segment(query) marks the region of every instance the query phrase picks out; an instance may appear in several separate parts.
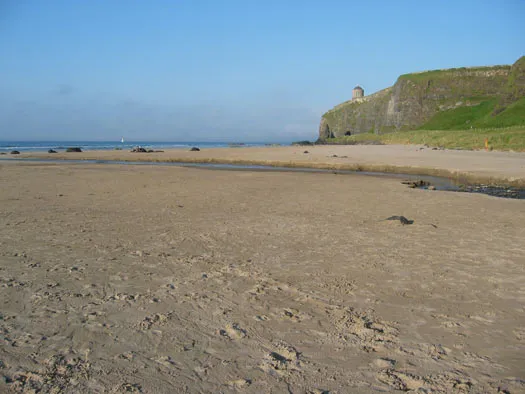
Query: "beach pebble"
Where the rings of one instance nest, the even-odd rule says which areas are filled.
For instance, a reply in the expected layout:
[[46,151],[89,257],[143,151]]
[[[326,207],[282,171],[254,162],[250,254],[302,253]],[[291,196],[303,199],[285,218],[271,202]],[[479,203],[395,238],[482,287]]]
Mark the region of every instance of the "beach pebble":
[[193,147],[189,150],[192,151],[199,151],[201,150],[197,147]]

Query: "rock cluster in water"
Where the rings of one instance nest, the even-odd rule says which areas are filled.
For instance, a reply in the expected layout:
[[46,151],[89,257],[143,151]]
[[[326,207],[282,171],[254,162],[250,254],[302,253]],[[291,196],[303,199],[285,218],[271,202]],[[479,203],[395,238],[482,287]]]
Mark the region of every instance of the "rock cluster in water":
[[462,185],[459,190],[461,192],[480,193],[487,194],[493,196],[507,198],[521,199],[525,199],[525,189],[509,187],[498,186],[484,185]]
[[409,188],[418,188],[427,187],[431,186],[430,182],[429,182],[422,180],[405,180],[407,181],[403,181],[400,183],[408,185]]

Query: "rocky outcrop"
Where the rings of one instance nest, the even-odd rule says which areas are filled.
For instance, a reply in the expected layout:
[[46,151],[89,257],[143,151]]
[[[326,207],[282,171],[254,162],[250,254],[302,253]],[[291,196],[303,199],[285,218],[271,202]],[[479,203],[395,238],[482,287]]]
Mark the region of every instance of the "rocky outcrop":
[[[472,107],[489,102],[491,111],[498,109],[497,115],[518,100],[523,99],[525,95],[525,57],[521,57],[514,65],[438,70],[403,75],[399,77],[394,85],[369,96],[348,101],[333,108],[322,116],[319,129],[319,139],[323,140],[367,132],[382,133],[399,130],[420,128],[437,115],[450,111],[456,111],[460,108]],[[471,124],[453,124],[451,128],[470,128]],[[464,118],[458,117],[458,122],[465,122]]]

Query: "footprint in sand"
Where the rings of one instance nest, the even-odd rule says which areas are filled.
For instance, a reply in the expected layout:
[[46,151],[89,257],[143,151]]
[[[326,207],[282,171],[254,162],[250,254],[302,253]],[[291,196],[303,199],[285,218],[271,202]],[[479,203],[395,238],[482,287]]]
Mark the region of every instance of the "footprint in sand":
[[281,342],[275,345],[275,350],[266,355],[261,365],[262,370],[272,375],[276,375],[278,377],[282,377],[288,374],[291,370],[299,370],[301,366],[300,359],[300,354],[294,347]]
[[398,341],[398,331],[391,323],[378,320],[373,317],[361,312],[358,312],[350,308],[337,308],[326,311],[333,326],[345,341],[345,344],[353,344],[361,347],[368,352],[378,352],[394,346]]
[[134,359],[135,357],[135,356],[134,352],[130,351],[127,351],[117,356],[118,358],[123,359],[130,361]]
[[513,331],[514,336],[515,334],[516,339],[520,341],[524,341],[525,339],[525,328],[519,328],[514,330]]
[[428,349],[428,353],[432,359],[436,360],[440,360],[446,358],[451,351],[452,350],[439,344],[431,344]]
[[228,324],[224,329],[220,329],[218,334],[230,340],[236,340],[241,339],[247,336],[247,334],[246,330],[240,327],[238,323],[234,323],[232,324]]
[[122,301],[135,302],[141,298],[140,294],[134,294],[120,293],[116,293],[118,294],[111,295],[106,297],[105,300],[106,302],[111,301]]
[[295,322],[299,322],[302,320],[299,314],[299,311],[295,309],[289,308],[285,308],[283,311],[283,316]]
[[419,377],[415,375],[409,373],[405,373],[393,370],[385,370],[387,371],[380,372],[378,376],[378,380],[389,385],[397,390],[405,391],[416,390],[421,389],[424,385],[424,381]]
[[444,321],[440,323],[441,326],[445,328],[448,328],[452,329],[462,327],[460,323],[452,321]]
[[388,369],[392,368],[396,365],[396,361],[394,359],[384,358],[379,358],[374,360],[371,364],[375,367],[381,369]]
[[249,295],[254,296],[263,295],[267,293],[267,286],[263,283],[261,283],[256,285],[251,289],[248,292]]
[[247,387],[251,385],[252,383],[253,382],[249,379],[239,379],[231,381],[230,381],[226,384],[232,388],[239,389]]
[[154,361],[167,367],[169,367],[176,366],[177,364],[175,360],[170,356],[161,356],[161,357],[154,359]]
[[170,318],[171,314],[172,313],[168,313],[167,315],[156,313],[158,314],[150,315],[152,316],[147,316],[141,321],[139,325],[142,330],[147,330],[151,329],[154,325],[160,325],[165,323]]
[[460,371],[455,371],[451,373],[444,373],[432,375],[420,376],[407,372],[403,372],[392,369],[382,371],[377,374],[378,380],[392,387],[397,390],[415,392],[463,393],[466,394],[472,392],[473,382],[469,379],[462,375]]

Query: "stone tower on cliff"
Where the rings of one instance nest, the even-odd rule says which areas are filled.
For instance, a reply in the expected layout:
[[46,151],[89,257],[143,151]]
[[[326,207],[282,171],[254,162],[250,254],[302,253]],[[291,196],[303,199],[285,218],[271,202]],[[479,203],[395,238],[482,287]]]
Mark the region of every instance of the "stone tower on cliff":
[[360,98],[364,97],[364,89],[360,86],[359,85],[355,87],[352,92],[352,99]]

